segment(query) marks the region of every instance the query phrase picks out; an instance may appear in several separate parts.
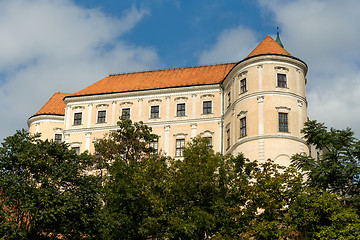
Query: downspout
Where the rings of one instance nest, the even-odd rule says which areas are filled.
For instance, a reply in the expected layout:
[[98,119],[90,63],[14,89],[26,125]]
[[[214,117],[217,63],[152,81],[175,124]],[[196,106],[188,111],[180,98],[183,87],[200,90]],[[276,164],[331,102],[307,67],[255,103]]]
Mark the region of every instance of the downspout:
[[224,118],[223,120],[224,114],[224,90],[222,86],[220,84],[221,92],[221,111],[220,128],[220,140],[221,138],[220,151],[221,155],[223,155],[223,144],[224,146],[223,135],[224,131],[223,130],[223,124]]

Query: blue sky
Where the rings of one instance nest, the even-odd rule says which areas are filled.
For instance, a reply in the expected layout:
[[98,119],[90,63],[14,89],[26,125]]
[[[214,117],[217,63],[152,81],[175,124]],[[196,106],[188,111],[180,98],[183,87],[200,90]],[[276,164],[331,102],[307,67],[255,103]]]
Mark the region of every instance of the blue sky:
[[307,90],[308,108],[309,117],[324,122],[329,126],[342,129],[350,126],[360,137],[360,47],[360,33],[358,29],[360,4],[358,0],[216,0],[101,0],[0,0],[0,110],[2,114],[0,129],[0,139],[15,133],[16,129],[27,128],[26,122],[29,117],[38,111],[47,100],[56,92],[76,92],[110,74],[137,71],[240,61],[268,35],[276,37],[276,27],[280,28],[281,39],[287,51],[306,62],[309,67]]

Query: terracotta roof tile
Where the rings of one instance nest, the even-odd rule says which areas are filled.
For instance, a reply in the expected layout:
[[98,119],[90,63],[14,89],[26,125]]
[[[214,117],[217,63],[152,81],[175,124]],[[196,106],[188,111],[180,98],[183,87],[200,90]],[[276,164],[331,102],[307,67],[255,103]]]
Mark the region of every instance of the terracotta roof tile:
[[67,93],[64,93],[56,92],[47,102],[35,115],[48,114],[65,115],[65,103],[63,102],[63,98],[72,94]]
[[223,64],[203,66],[182,68],[161,70],[113,75],[108,76],[101,80],[73,94],[72,96],[104,93],[119,92],[142,90],[152,89],[173,87],[198,85],[220,83],[234,66],[236,63],[229,63],[227,64]]
[[291,54],[289,53],[282,47],[273,39],[269,36],[267,36],[250,54],[245,58],[248,58],[256,55],[267,54],[279,54],[291,56]]

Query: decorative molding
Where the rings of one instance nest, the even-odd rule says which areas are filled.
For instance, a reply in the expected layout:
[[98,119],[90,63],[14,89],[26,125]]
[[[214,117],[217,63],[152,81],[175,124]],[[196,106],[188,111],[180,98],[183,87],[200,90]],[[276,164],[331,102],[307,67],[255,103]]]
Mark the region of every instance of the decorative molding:
[[212,137],[214,134],[215,133],[209,130],[206,130],[200,133],[201,138],[202,137]]
[[291,108],[283,106],[278,106],[280,107],[275,107],[278,112],[282,112],[289,113],[291,110]]
[[258,96],[257,99],[258,103],[263,103],[264,99],[264,96]]
[[298,101],[298,106],[301,108],[303,105],[303,101],[299,100]]
[[289,68],[281,66],[276,66],[273,68],[277,71],[285,72],[289,72]]
[[77,111],[81,111],[85,109],[85,107],[83,106],[76,106],[72,107],[72,110]]
[[225,128],[225,129],[229,129],[230,127],[230,123],[228,123]]
[[247,75],[248,71],[246,70],[244,71],[243,71],[238,74],[238,78],[242,79],[247,77]]
[[175,133],[177,134],[173,134],[173,135],[176,139],[185,138],[187,138],[185,137],[189,134],[185,133]]
[[214,98],[214,94],[204,94],[199,97],[201,98],[206,98],[204,99],[210,98]]
[[154,104],[158,104],[163,101],[160,99],[152,99],[147,101],[149,102],[147,103]]
[[120,105],[121,107],[125,107],[133,105],[133,102],[132,102],[126,101],[128,102],[121,102]]
[[110,106],[107,104],[98,104],[97,103],[96,108],[107,108]]
[[178,97],[174,98],[175,103],[176,102],[181,101],[186,101],[189,99],[186,97]]
[[239,118],[245,117],[246,116],[248,111],[240,111],[237,116]]

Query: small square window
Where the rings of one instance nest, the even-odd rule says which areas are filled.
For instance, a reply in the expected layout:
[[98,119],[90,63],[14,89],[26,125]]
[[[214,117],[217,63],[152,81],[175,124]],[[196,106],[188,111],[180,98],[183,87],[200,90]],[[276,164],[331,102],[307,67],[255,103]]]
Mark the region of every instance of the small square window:
[[279,131],[282,132],[288,132],[288,113],[279,113]]
[[246,128],[246,117],[244,117],[240,119],[240,137],[245,137],[247,135]]
[[185,103],[180,103],[178,104],[177,105],[177,116],[185,116]]
[[246,78],[245,78],[241,80],[240,83],[240,93],[242,93],[246,92],[247,88],[246,90]]
[[183,152],[185,147],[185,139],[176,139],[176,154],[174,154],[178,157],[182,157],[183,156]]
[[106,121],[106,110],[102,110],[98,111],[97,123],[105,123]]
[[155,105],[157,106],[151,106],[151,111],[150,118],[159,118],[160,114],[159,116],[159,105]]
[[286,88],[287,86],[287,82],[286,75],[284,74],[277,74],[277,87],[281,87]]
[[203,114],[211,114],[212,112],[212,101],[204,101],[203,104]]
[[124,120],[129,120],[130,118],[130,108],[123,108],[122,111],[121,119]]
[[76,112],[78,113],[74,113],[74,120],[73,125],[81,125],[82,123],[82,112]]
[[54,142],[59,143],[63,142],[62,141],[62,134],[55,134],[54,138]]

